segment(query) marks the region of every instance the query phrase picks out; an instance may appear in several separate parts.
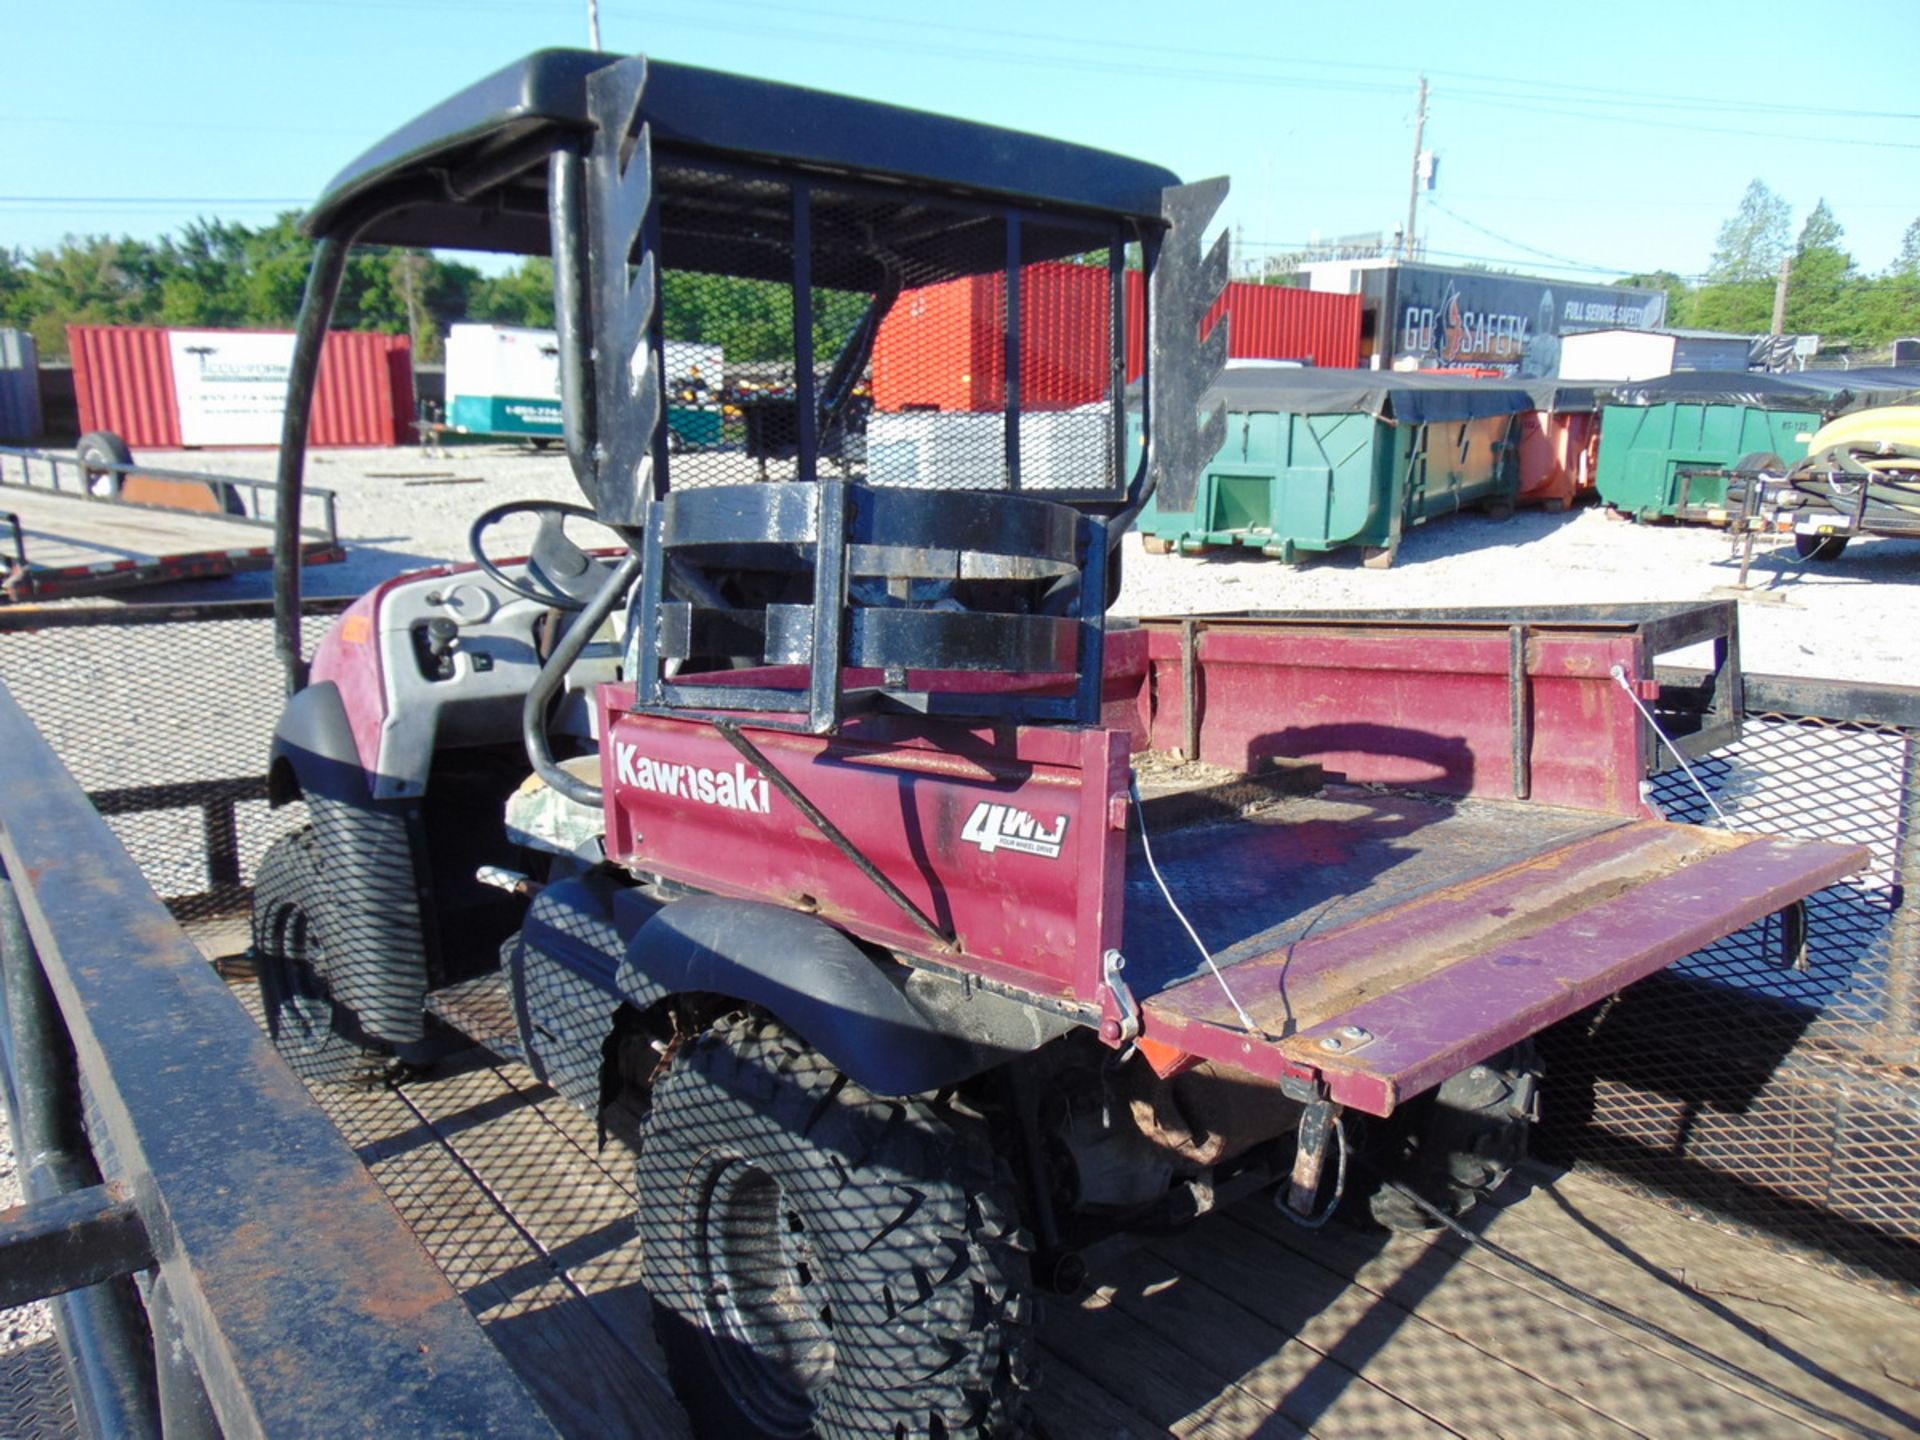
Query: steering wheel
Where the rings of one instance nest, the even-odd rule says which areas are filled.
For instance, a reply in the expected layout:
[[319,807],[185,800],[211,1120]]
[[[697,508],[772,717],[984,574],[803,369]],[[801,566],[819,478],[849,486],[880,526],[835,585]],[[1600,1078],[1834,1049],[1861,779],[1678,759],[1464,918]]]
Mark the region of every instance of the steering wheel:
[[[566,611],[582,611],[603,583],[607,569],[565,535],[565,522],[572,518],[600,524],[593,511],[583,506],[548,500],[512,501],[489,509],[475,520],[468,536],[469,550],[480,569],[502,588],[519,597]],[[538,515],[539,522],[528,553],[524,579],[508,575],[486,555],[483,542],[484,533],[505,519],[518,514]]]

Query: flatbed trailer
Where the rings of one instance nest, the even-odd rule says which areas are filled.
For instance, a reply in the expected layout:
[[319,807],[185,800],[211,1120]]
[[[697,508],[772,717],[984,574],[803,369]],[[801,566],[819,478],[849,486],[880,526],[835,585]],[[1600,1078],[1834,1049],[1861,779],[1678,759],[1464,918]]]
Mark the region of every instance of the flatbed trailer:
[[[1052,1301],[1038,1337],[1047,1372],[1034,1404],[1048,1435],[1256,1437],[1279,1434],[1337,1440],[1489,1434],[1539,1435],[1904,1433],[1920,1423],[1897,1357],[1915,1314],[1910,1302],[1783,1257],[1766,1245],[1551,1165],[1535,1164],[1470,1226],[1516,1260],[1550,1269],[1581,1293],[1569,1294],[1457,1236],[1305,1232],[1287,1223],[1264,1196],[1229,1205],[1183,1234],[1147,1240],[1082,1297]],[[427,1073],[375,1090],[315,1087],[320,1103],[566,1440],[596,1440],[614,1430],[652,1440],[685,1440],[689,1432],[645,1323],[646,1300],[630,1218],[638,1206],[631,1155],[531,1074],[514,1049],[509,1015],[476,1007],[466,1018],[479,1044]],[[248,1011],[263,1020],[258,986],[234,961],[245,930],[196,932]],[[1732,1372],[1688,1352],[1691,1343],[1734,1363]],[[553,1356],[591,1359],[555,1372]],[[1636,1327],[1639,1316],[1657,1323],[1665,1337]]]
[[[1051,1300],[1036,1339],[1046,1370],[1034,1406],[1053,1434],[1358,1436],[1474,1434],[1902,1434],[1920,1427],[1910,1387],[1912,1303],[1782,1258],[1776,1250],[1578,1176],[1537,1168],[1469,1224],[1512,1255],[1576,1285],[1574,1296],[1451,1234],[1399,1236],[1295,1228],[1263,1196],[1228,1204],[1183,1234],[1147,1237],[1081,1297]],[[560,1435],[685,1435],[649,1330],[634,1212],[639,1202],[631,1156],[515,1058],[510,1010],[469,1001],[460,1027],[488,1050],[462,1052],[389,1088],[315,1087],[314,1096]],[[1333,662],[1327,636],[1346,632],[1348,657],[1374,647],[1375,674],[1390,691],[1383,647],[1408,664],[1482,636],[1478,675],[1456,661],[1448,687],[1470,678],[1481,703],[1433,727],[1483,733],[1508,704],[1507,629],[1567,635],[1575,612],[1487,613],[1432,616],[1179,617],[1142,624],[1158,651],[1153,679],[1134,664],[1127,684],[1163,697],[1161,741],[1183,729],[1181,674],[1190,674],[1211,745],[1241,658],[1250,632]],[[93,702],[68,667],[40,668],[25,638],[0,667],[43,726],[71,734],[62,757],[98,785],[154,777],[116,775],[134,717],[81,725]],[[145,890],[130,872],[87,862],[120,883],[62,912],[61,950],[89,954],[90,935],[156,935],[169,923],[152,908],[120,915]],[[1163,866],[1189,841],[1210,843],[1207,811],[1243,838],[1261,824],[1211,790],[1169,805],[1167,776],[1141,767]],[[261,992],[239,958],[248,938],[244,919],[188,924],[242,1006],[260,1018]],[[236,670],[270,691],[266,625],[257,606],[214,627]],[[182,644],[103,644],[117,686],[164,700],[150,678]],[[1625,610],[1586,628],[1645,637],[1654,656],[1712,619]],[[207,779],[250,765],[271,710],[244,734],[195,738]],[[0,826],[31,830],[26,744],[5,750]],[[1825,834],[1867,777],[1809,789],[1810,823],[1770,826]],[[1422,811],[1487,812],[1512,778],[1492,763],[1473,770],[1485,795],[1427,796]],[[1670,702],[1647,702],[1663,718],[1687,693],[1729,693],[1727,675],[1667,676]],[[1252,799],[1310,821],[1298,793],[1312,774],[1274,780]],[[1703,1111],[1690,1125],[1753,1126],[1729,1147],[1765,1150],[1764,1117]],[[1784,728],[1830,758],[1845,737],[1804,719]],[[1897,1208],[1897,1157],[1883,1148],[1872,1162],[1888,1214]],[[1253,925],[1229,896],[1215,908],[1189,907],[1202,925]],[[1331,789],[1314,804],[1389,800],[1371,785]],[[1807,1156],[1811,1113],[1807,1099],[1794,1112],[1794,1156]],[[242,816],[240,864],[251,876],[262,841]],[[1771,688],[1747,684],[1750,709],[1792,708]],[[1664,1084],[1684,1086],[1687,1060],[1665,1056]],[[1817,1188],[1816,1156],[1793,1178],[1796,1192]],[[1578,1077],[1557,1066],[1555,1096],[1579,1090]],[[1714,775],[1723,798],[1759,783]],[[181,615],[181,635],[202,633],[212,620]],[[1379,855],[1399,854],[1399,837],[1376,833]],[[1323,749],[1325,768],[1369,773]],[[1815,923],[1816,945],[1836,944],[1835,925]],[[110,1056],[120,1032],[93,1021]],[[1756,968],[1802,984],[1808,977],[1763,963]],[[1411,876],[1379,872],[1403,898]],[[1535,733],[1543,752],[1565,738],[1546,728]],[[1736,1372],[1705,1361],[1687,1344],[1734,1363]],[[63,829],[48,832],[45,854],[68,843]]]
[[[217,577],[272,568],[274,555],[269,482],[152,467],[82,465],[71,457],[36,450],[0,448],[0,603],[46,601],[113,592],[174,581]],[[332,492],[309,491],[315,522],[301,525],[300,556],[306,566],[344,561]]]

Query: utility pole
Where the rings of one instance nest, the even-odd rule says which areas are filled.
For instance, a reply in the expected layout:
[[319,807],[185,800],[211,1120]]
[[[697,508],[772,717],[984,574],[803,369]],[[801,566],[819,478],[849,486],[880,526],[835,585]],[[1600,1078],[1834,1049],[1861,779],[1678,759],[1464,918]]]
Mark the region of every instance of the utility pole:
[[1422,180],[1421,167],[1429,92],[1427,78],[1424,74],[1420,75],[1415,138],[1411,171],[1410,191],[1407,221],[1402,240],[1402,259],[1413,260],[1415,251],[1415,230],[1418,199]]
[[1790,255],[1781,261],[1775,292],[1770,334],[1774,336],[1783,335],[1792,258]]
[[587,9],[590,44],[591,50],[598,51],[602,49],[599,19],[599,9],[598,0],[587,0]]

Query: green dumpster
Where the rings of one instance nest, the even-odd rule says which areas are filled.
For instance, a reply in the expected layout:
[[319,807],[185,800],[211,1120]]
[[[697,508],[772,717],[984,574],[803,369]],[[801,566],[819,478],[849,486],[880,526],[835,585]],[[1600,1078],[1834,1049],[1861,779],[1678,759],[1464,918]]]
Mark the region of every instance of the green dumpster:
[[1200,476],[1192,511],[1168,512],[1149,502],[1138,523],[1149,550],[1194,552],[1236,544],[1288,562],[1348,547],[1363,546],[1372,565],[1390,564],[1405,529],[1471,507],[1510,514],[1520,482],[1512,440],[1514,417],[1535,404],[1519,385],[1458,377],[1359,371],[1252,368],[1225,372],[1202,403],[1226,402],[1227,441]]
[[721,444],[723,429],[723,411],[718,404],[670,404],[667,408],[667,421],[670,431],[680,444],[692,447],[711,447]]
[[1893,398],[1886,388],[1851,378],[1845,370],[1778,375],[1734,372],[1687,372],[1614,387],[1604,397],[1596,475],[1598,493],[1606,504],[1641,519],[1674,518],[1724,523],[1729,517],[1728,473],[1754,453],[1776,455],[1789,464],[1806,456],[1802,438],[1842,411]]

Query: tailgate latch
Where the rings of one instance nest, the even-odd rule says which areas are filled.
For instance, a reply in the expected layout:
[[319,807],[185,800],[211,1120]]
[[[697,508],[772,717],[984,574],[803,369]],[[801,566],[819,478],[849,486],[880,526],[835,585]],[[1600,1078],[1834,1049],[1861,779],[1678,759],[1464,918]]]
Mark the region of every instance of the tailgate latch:
[[1140,1012],[1136,1001],[1122,974],[1126,963],[1124,956],[1118,949],[1108,949],[1103,956],[1102,982],[1117,1015],[1104,1018],[1101,1025],[1101,1038],[1111,1045],[1131,1044],[1140,1034]]

